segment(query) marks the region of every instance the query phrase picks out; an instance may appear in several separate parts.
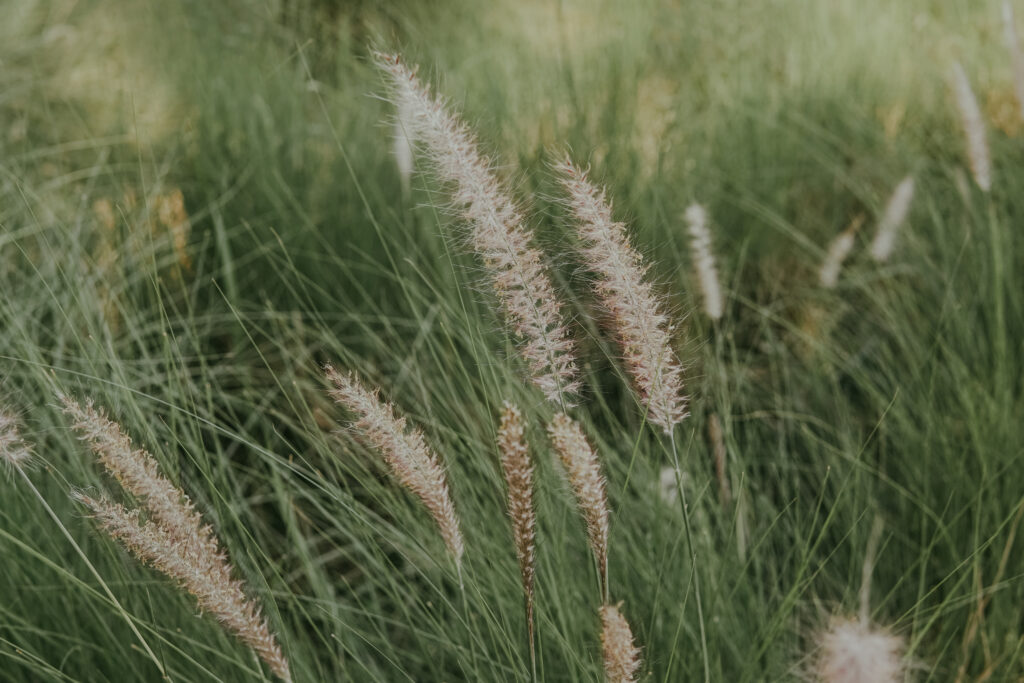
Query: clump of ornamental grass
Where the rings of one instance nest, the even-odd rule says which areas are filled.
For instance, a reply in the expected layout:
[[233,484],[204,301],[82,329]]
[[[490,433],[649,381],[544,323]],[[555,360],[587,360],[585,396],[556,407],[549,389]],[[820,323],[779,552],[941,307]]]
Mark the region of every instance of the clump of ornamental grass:
[[682,368],[671,347],[672,325],[662,306],[662,301],[646,278],[647,269],[640,254],[630,244],[624,224],[613,219],[611,203],[606,199],[605,191],[590,182],[584,171],[567,159],[555,166],[568,197],[568,203],[576,222],[576,230],[582,245],[582,257],[587,268],[598,275],[596,289],[602,305],[607,310],[610,329],[621,346],[627,369],[650,421],[668,433],[687,416],[687,399],[683,393]]
[[856,217],[846,229],[833,239],[829,246],[827,253],[819,272],[819,281],[822,286],[829,289],[835,288],[838,283],[839,275],[844,262],[852,251],[855,243],[855,235],[865,220],[862,214]]
[[464,552],[464,544],[458,517],[451,499],[445,471],[437,457],[428,447],[421,431],[417,428],[407,429],[406,419],[395,415],[393,405],[379,398],[379,390],[369,390],[352,374],[342,374],[328,364],[325,368],[326,377],[333,386],[328,393],[339,404],[358,417],[353,425],[371,447],[378,451],[399,482],[419,498],[436,523],[443,539],[461,574],[461,559]]
[[137,448],[117,423],[108,419],[89,402],[83,406],[68,396],[60,396],[64,409],[80,439],[87,443],[110,474],[114,476],[125,490],[144,504],[148,519],[142,519],[139,509],[130,509],[103,496],[96,498],[80,493],[75,494],[76,499],[91,509],[93,517],[103,531],[120,543],[139,560],[165,574],[196,599],[201,609],[214,615],[221,625],[262,659],[276,676],[285,681],[291,681],[289,666],[257,603],[247,597],[241,582],[233,578],[234,569],[209,525],[205,524],[184,492],[163,476],[155,459],[143,449]]
[[604,480],[596,453],[585,436],[579,424],[564,414],[556,414],[548,426],[549,437],[567,473],[579,509],[585,522],[589,542],[597,565],[602,596],[607,602],[608,592],[608,548],[609,512]]
[[424,151],[437,177],[451,189],[453,203],[470,226],[470,242],[483,263],[506,320],[520,342],[519,350],[528,367],[532,381],[548,399],[564,408],[572,404],[579,388],[573,344],[563,317],[563,307],[550,278],[541,251],[537,248],[523,212],[497,177],[490,159],[480,152],[475,137],[466,124],[448,109],[444,100],[431,94],[416,76],[416,69],[406,66],[397,55],[377,53],[377,65],[390,76],[391,98],[401,114],[403,128]]
[[634,644],[632,631],[627,621],[620,611],[621,603],[617,606],[605,605],[600,608],[602,627],[601,636],[604,666],[607,683],[633,683],[641,666],[640,651]]
[[692,204],[685,212],[687,228],[691,238],[691,249],[694,265],[697,271],[699,284],[703,297],[705,313],[713,320],[720,320],[724,311],[724,299],[716,266],[706,208],[698,204]]
[[954,98],[965,137],[966,150],[971,171],[977,185],[983,192],[990,192],[992,180],[991,162],[983,116],[965,70],[959,62],[954,62],[951,71],[951,78]]
[[906,176],[896,187],[887,203],[879,223],[870,248],[871,255],[876,262],[882,263],[888,261],[894,249],[897,233],[907,218],[914,195],[915,189],[915,182],[913,176]]
[[508,511],[512,524],[514,544],[520,570],[525,599],[526,618],[531,664],[535,672],[534,613],[534,601],[536,518],[533,497],[533,469],[528,446],[525,439],[522,415],[517,407],[506,401],[502,412],[497,436],[502,467],[508,490],[507,495]]

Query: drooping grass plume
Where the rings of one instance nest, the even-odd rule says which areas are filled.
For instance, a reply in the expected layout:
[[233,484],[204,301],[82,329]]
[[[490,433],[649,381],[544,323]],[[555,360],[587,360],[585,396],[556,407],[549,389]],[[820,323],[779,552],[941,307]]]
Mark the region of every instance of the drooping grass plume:
[[617,606],[605,605],[600,608],[602,627],[601,637],[605,672],[608,683],[633,683],[641,666],[640,651],[634,644],[633,635],[628,623],[620,611],[621,603]]
[[959,62],[954,62],[951,71],[951,75],[954,98],[961,120],[969,163],[975,182],[982,191],[987,192],[991,189],[992,176],[990,155],[983,116],[965,70]]
[[671,347],[672,325],[650,283],[645,279],[646,267],[640,254],[630,245],[624,224],[613,219],[611,205],[606,199],[605,192],[591,183],[584,171],[567,159],[555,167],[569,198],[569,205],[576,220],[576,230],[581,241],[583,258],[587,268],[599,276],[596,288],[602,304],[607,311],[611,328],[622,348],[626,366],[650,420],[668,433],[687,416],[687,398],[683,395],[682,368]]
[[816,665],[816,673],[821,683],[898,683],[904,680],[903,647],[902,639],[883,630],[874,629],[859,620],[837,619],[819,638],[819,653]]
[[819,273],[819,280],[822,286],[829,289],[835,288],[838,283],[839,275],[843,264],[853,249],[855,242],[855,235],[863,223],[865,217],[861,214],[856,217],[846,229],[831,242]]
[[278,677],[285,681],[291,680],[288,664],[257,605],[245,595],[242,583],[232,578],[233,567],[220,547],[211,527],[205,524],[184,493],[161,474],[154,458],[144,450],[136,448],[118,424],[108,419],[88,402],[84,407],[68,396],[60,395],[65,411],[73,420],[72,426],[89,445],[100,461],[128,492],[142,500],[149,514],[149,521],[140,521],[138,509],[130,511],[119,504],[77,493],[76,498],[91,508],[100,527],[142,561],[170,577],[195,598],[202,609],[213,614],[223,627],[256,653]]
[[0,408],[0,462],[11,469],[20,471],[31,462],[31,452],[29,446],[22,438],[20,431],[20,423],[16,416],[5,409]]
[[714,256],[706,209],[701,204],[692,204],[685,212],[687,228],[691,238],[691,250],[698,275],[698,279],[703,296],[705,313],[713,320],[721,319],[724,311],[724,301]]
[[549,437],[565,468],[578,505],[585,522],[589,541],[598,566],[602,593],[607,601],[608,583],[607,569],[609,514],[604,478],[596,454],[583,433],[579,424],[564,414],[556,414],[548,426]]
[[870,249],[872,257],[878,262],[886,262],[890,257],[895,245],[895,239],[900,228],[906,219],[913,199],[915,188],[915,182],[913,176],[907,176],[896,187],[885,208]]
[[573,345],[563,319],[562,304],[547,272],[542,253],[535,245],[532,231],[526,226],[524,214],[496,176],[491,160],[480,152],[474,135],[458,117],[449,111],[443,99],[433,96],[415,75],[416,68],[407,67],[398,56],[377,53],[377,63],[390,77],[393,103],[405,114],[404,125],[425,150],[439,179],[452,187],[453,202],[470,226],[471,244],[484,264],[506,319],[520,342],[520,352],[529,368],[532,381],[548,399],[564,408],[571,405],[579,389]]
[[457,566],[461,566],[464,544],[457,515],[450,496],[445,472],[437,457],[428,447],[419,428],[407,429],[405,417],[395,417],[393,405],[380,400],[379,391],[366,389],[353,374],[342,374],[329,365],[325,369],[326,376],[333,386],[329,393],[336,402],[358,416],[354,426],[381,455],[400,483],[416,495],[428,510],[438,526],[442,537]]
[[1012,64],[1015,94],[1018,102],[1019,114],[1024,119],[1024,52],[1022,52],[1016,28],[1014,11],[1010,0],[1004,0],[1002,7],[1005,37],[1010,55]]
[[535,536],[536,518],[533,499],[533,467],[525,438],[523,421],[519,409],[510,403],[505,402],[498,431],[498,443],[504,475],[508,488],[508,508],[513,530],[513,536],[525,597],[526,615],[531,661],[535,667],[534,620]]
[[103,498],[95,499],[78,492],[76,499],[89,507],[101,529],[120,543],[141,561],[176,581],[180,587],[195,597],[201,609],[214,615],[225,629],[254,651],[281,680],[291,681],[289,666],[257,605],[246,597],[240,582],[232,578],[232,567],[222,552],[214,557],[194,553],[180,543],[180,536],[185,530],[167,528],[157,521],[140,521],[138,510],[128,510],[123,506]]

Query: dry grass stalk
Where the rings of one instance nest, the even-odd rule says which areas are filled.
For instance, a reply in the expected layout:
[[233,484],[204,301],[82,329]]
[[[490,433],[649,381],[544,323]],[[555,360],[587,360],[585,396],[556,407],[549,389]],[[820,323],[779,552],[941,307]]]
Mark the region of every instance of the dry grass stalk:
[[1012,64],[1015,94],[1018,102],[1018,113],[1024,120],[1024,53],[1021,49],[1016,29],[1014,12],[1010,0],[1003,0],[1002,9],[1006,41],[1010,53]]
[[619,606],[607,605],[601,606],[602,631],[601,636],[605,671],[607,683],[633,683],[641,665],[640,651],[634,644],[632,632],[628,623],[619,610]]
[[714,457],[716,477],[718,481],[722,505],[728,505],[732,498],[731,487],[727,475],[727,454],[721,422],[717,414],[713,413],[709,416],[708,431]]
[[608,311],[611,327],[621,346],[627,367],[651,422],[661,426],[667,434],[686,417],[687,398],[683,395],[682,368],[671,348],[671,323],[650,283],[645,280],[646,270],[641,255],[630,245],[624,224],[613,220],[612,208],[603,191],[589,181],[586,173],[567,159],[555,167],[569,196],[569,204],[577,222],[577,232],[583,244],[583,256],[588,268],[600,276],[597,289],[603,305]]
[[142,500],[150,516],[149,521],[140,522],[138,510],[128,511],[121,505],[79,494],[78,499],[90,507],[101,528],[121,543],[138,558],[170,577],[196,598],[201,608],[213,614],[224,628],[253,650],[281,680],[291,681],[288,664],[257,605],[246,597],[240,582],[231,578],[233,568],[209,526],[203,524],[202,519],[182,490],[163,477],[155,460],[146,451],[136,448],[118,424],[106,418],[88,402],[84,407],[71,398],[61,394],[65,412],[73,419],[73,427],[90,446],[101,462],[128,492]]
[[915,183],[912,176],[906,176],[897,186],[887,204],[871,245],[871,254],[876,262],[886,262],[890,257],[895,245],[895,239],[899,229],[906,219],[913,199],[915,188]]
[[212,557],[204,554],[193,554],[189,548],[180,544],[179,535],[186,530],[172,530],[155,521],[140,521],[138,510],[128,510],[123,506],[105,499],[94,499],[80,493],[75,497],[90,508],[101,529],[119,542],[141,561],[173,579],[186,591],[195,597],[201,609],[214,615],[224,628],[253,650],[270,668],[276,676],[285,681],[291,681],[289,666],[257,605],[246,597],[241,582],[232,579],[232,567],[222,553]]
[[531,656],[531,662],[534,658],[534,599],[536,519],[533,498],[533,468],[524,434],[524,428],[521,414],[518,408],[510,403],[505,402],[498,431],[498,442],[504,474],[508,487],[508,507],[512,525],[516,553],[520,568],[526,604],[526,616]]
[[602,593],[607,599],[608,591],[607,565],[609,513],[604,480],[596,454],[584,435],[579,424],[564,414],[556,414],[547,428],[554,447],[565,468],[579,508],[585,521],[590,544],[598,566]]
[[437,524],[446,545],[459,567],[464,550],[464,545],[459,523],[450,495],[445,472],[437,457],[428,447],[418,428],[406,429],[406,418],[395,416],[393,406],[379,398],[379,390],[367,390],[352,373],[342,375],[328,364],[325,368],[326,376],[333,386],[329,393],[335,401],[359,417],[354,425],[374,449],[378,450],[400,483],[414,493],[422,502]]
[[31,462],[31,453],[29,445],[23,441],[20,432],[20,422],[13,414],[0,408],[0,460],[6,466],[14,470],[22,470]]
[[862,213],[853,219],[850,225],[831,242],[819,273],[819,281],[823,287],[831,289],[836,287],[842,266],[854,247],[856,233],[864,222],[864,217]]
[[698,204],[692,204],[685,213],[689,233],[691,237],[691,249],[704,301],[706,314],[713,320],[719,320],[724,312],[724,301],[714,257],[706,209]]
[[965,137],[967,154],[971,170],[976,183],[982,191],[987,192],[991,190],[991,164],[984,120],[980,108],[965,71],[959,62],[954,62],[951,73],[953,92]]
[[837,619],[819,638],[820,650],[815,672],[822,683],[897,683],[904,680],[903,649],[902,639],[883,630],[874,629],[860,620]]
[[526,226],[523,213],[499,181],[488,158],[481,154],[474,136],[466,125],[447,109],[444,100],[433,96],[415,75],[415,69],[407,67],[396,55],[377,54],[378,65],[391,76],[393,102],[405,116],[404,127],[425,150],[439,178],[453,188],[453,202],[471,227],[471,241],[475,251],[484,263],[506,319],[521,343],[520,352],[529,367],[531,379],[547,398],[563,407],[570,406],[579,386],[572,342],[562,316],[562,306],[546,270],[541,251],[535,246],[532,231]]

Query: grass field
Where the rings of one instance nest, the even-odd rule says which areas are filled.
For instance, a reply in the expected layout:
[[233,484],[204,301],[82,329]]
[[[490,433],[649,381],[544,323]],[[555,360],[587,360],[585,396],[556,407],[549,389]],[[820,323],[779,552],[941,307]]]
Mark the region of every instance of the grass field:
[[[1024,681],[1024,493],[1024,250],[1024,129],[999,2],[994,0],[630,2],[418,2],[3,0],[0,30],[0,402],[21,417],[35,464],[0,480],[0,681],[273,680],[268,669],[160,573],[143,566],[101,532],[72,491],[128,500],[69,428],[57,392],[94,401],[152,454],[213,526],[250,595],[260,602],[298,681],[513,681],[532,676],[522,595],[495,438],[503,400],[521,406],[537,472],[537,680],[602,681],[598,577],[568,483],[544,430],[555,411],[530,384],[458,217],[431,173],[415,173],[406,192],[392,154],[394,109],[371,49],[399,50],[469,123],[524,207],[568,311],[584,388],[574,413],[598,452],[610,503],[609,585],[642,651],[641,681],[814,681],[820,630],[867,607],[871,623],[902,638],[907,681]],[[644,418],[592,291],[552,163],[568,150],[605,186],[676,322],[672,341],[683,364],[691,415],[676,429],[690,537],[678,499],[670,442]],[[398,484],[327,393],[326,361],[380,387],[444,461],[467,547],[458,573],[424,507]],[[705,315],[683,214],[692,201],[706,206],[726,300],[720,321]],[[991,192],[974,183],[950,79],[953,61],[961,62],[980,104],[993,166]],[[872,261],[868,246],[895,185],[912,174],[915,196],[887,263]],[[820,285],[818,272],[830,242],[860,216],[864,221],[834,290]],[[720,425],[725,474],[717,472],[711,422]]]

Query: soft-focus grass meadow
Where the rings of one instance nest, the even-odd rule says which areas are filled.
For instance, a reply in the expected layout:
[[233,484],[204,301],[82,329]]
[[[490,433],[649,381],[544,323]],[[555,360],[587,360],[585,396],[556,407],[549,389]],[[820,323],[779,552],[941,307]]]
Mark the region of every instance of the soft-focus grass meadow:
[[[605,184],[680,323],[675,333],[693,403],[680,432],[712,681],[801,681],[811,673],[815,634],[834,615],[857,614],[867,542],[877,518],[882,530],[871,585],[871,619],[905,638],[911,681],[1024,681],[1024,541],[1016,537],[1023,510],[1024,133],[997,1],[975,0],[704,2],[335,2],[230,0],[222,3],[4,0],[0,34],[0,400],[22,415],[37,458],[31,477],[60,523],[18,477],[0,478],[0,681],[154,681],[160,673],[60,527],[66,527],[175,681],[261,681],[260,664],[172,585],[100,534],[68,492],[117,489],[66,427],[54,391],[94,398],[156,457],[211,521],[281,640],[297,681],[503,681],[529,678],[521,593],[494,439],[498,407],[505,398],[523,405],[538,466],[538,674],[545,681],[600,681],[596,578],[581,524],[542,428],[551,413],[528,383],[463,236],[430,178],[417,175],[405,194],[391,152],[391,109],[368,53],[373,46],[400,50],[471,122],[525,203],[575,319],[587,392],[578,415],[595,441],[610,484],[612,590],[642,647],[645,681],[703,681],[701,635],[680,508],[664,485],[666,442],[644,422],[599,319],[549,163],[568,148]],[[344,414],[327,398],[319,365],[329,360],[376,383],[425,434],[445,461],[466,536],[464,593],[428,516],[343,425]],[[972,185],[947,75],[953,59],[962,62],[982,105],[995,164],[990,195]],[[681,213],[693,200],[707,205],[728,301],[717,325],[703,315]],[[890,263],[874,264],[866,248],[891,188],[912,172],[918,192]],[[816,273],[829,241],[861,213],[867,218],[835,291],[821,288]],[[720,492],[706,425],[714,414],[723,424],[730,498]]]

